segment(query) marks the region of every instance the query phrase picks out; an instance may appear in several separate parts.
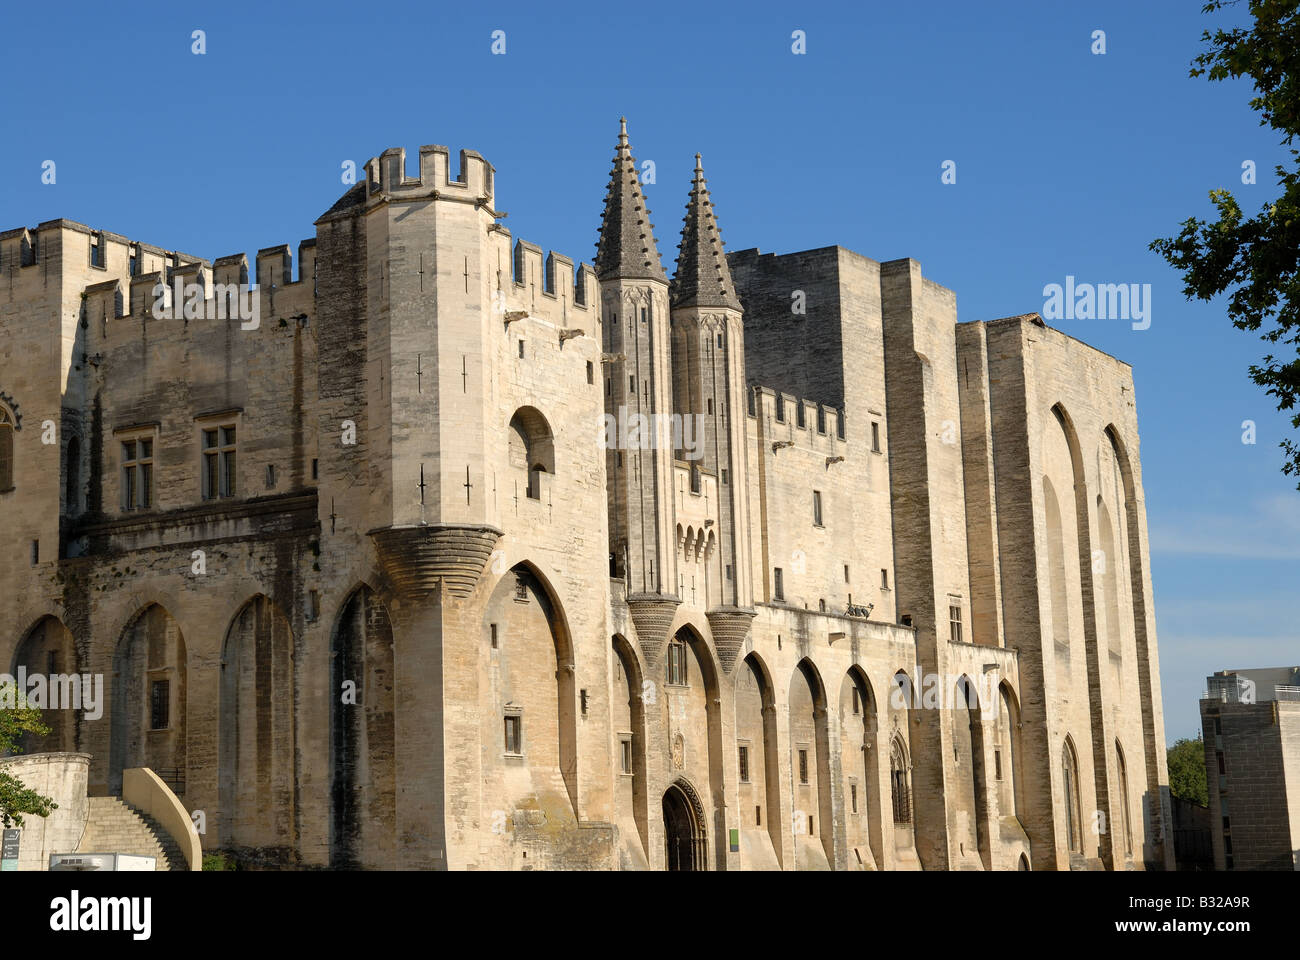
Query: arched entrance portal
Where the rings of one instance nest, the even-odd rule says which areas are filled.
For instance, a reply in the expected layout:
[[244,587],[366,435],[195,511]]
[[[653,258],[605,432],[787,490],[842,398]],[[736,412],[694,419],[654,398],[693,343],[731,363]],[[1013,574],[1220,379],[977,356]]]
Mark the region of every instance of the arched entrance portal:
[[698,799],[689,785],[679,780],[669,787],[665,793],[662,801],[665,830],[666,869],[670,871],[695,871],[708,870],[705,820]]

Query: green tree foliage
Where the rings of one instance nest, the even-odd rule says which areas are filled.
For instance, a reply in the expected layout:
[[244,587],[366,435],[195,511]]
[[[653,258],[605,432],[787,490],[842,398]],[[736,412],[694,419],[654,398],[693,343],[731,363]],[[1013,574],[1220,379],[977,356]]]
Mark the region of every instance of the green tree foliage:
[[[0,756],[20,750],[18,742],[23,734],[43,735],[49,733],[49,728],[43,724],[40,710],[29,706],[22,691],[0,689],[0,704],[14,703],[14,707],[0,706]],[[22,827],[25,813],[46,818],[57,806],[52,799],[27,788],[14,776],[0,767],[0,824],[7,828],[13,826]]]
[[1193,740],[1184,738],[1177,741],[1167,751],[1167,762],[1171,795],[1202,806],[1208,805],[1208,795],[1205,762],[1204,745],[1200,739]]
[[[1183,222],[1179,236],[1152,241],[1150,247],[1182,273],[1185,297],[1207,301],[1228,292],[1228,316],[1236,328],[1257,332],[1271,351],[1249,369],[1252,380],[1276,399],[1279,411],[1295,411],[1300,394],[1300,151],[1292,145],[1300,127],[1300,0],[1249,0],[1252,27],[1202,32],[1208,48],[1193,60],[1190,75],[1216,81],[1247,78],[1254,84],[1249,106],[1260,114],[1260,124],[1275,129],[1291,153],[1291,163],[1275,167],[1280,196],[1263,204],[1257,215],[1247,218],[1228,189],[1214,189],[1208,194],[1219,218],[1212,223],[1193,217]],[[1286,437],[1280,443],[1285,455],[1283,473],[1300,477],[1300,445]],[[1207,15],[1224,8],[1225,0],[1215,0],[1202,7]],[[1293,413],[1291,425],[1300,430],[1300,412]]]

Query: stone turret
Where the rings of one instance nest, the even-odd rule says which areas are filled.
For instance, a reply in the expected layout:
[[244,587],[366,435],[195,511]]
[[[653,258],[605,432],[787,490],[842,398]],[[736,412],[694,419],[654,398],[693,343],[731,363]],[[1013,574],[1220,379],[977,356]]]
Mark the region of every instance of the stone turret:
[[707,615],[724,669],[730,672],[746,640],[753,617],[752,578],[745,427],[746,417],[743,311],[731,277],[699,153],[684,220],[676,271],[671,287],[673,333],[674,405],[677,414],[696,417],[702,426],[703,444],[697,451],[683,452],[682,456],[698,455],[698,468],[717,479],[716,517],[719,548],[706,561],[711,567],[708,580],[718,587],[710,592]]
[[598,279],[602,282],[613,278],[630,279],[634,278],[667,281],[653,233],[653,227],[628,139],[625,118],[621,118],[619,140],[607,193],[595,263]]
[[675,274],[670,287],[671,304],[674,310],[681,307],[729,308],[740,312],[741,308],[730,274],[713,205],[702,169],[701,156],[697,152],[695,172],[688,203]]
[[[605,412],[621,423],[633,419],[653,425],[664,422],[673,412],[669,346],[670,331],[668,287],[623,119],[609,184],[595,263],[600,289],[607,386]],[[624,577],[630,610],[647,660],[657,662],[678,598],[672,502],[673,449],[659,441],[660,431],[653,431],[655,439],[648,443],[617,443],[607,451],[611,574]]]

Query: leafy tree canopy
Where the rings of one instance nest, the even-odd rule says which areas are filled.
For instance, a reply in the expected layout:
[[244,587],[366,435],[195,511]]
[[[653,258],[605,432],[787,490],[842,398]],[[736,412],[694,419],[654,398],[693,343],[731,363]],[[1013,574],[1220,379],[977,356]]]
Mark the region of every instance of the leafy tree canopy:
[[[19,741],[24,734],[43,735],[49,733],[49,728],[43,724],[40,710],[29,706],[21,690],[0,690],[0,704],[14,703],[15,707],[0,706],[0,756],[13,752],[20,752]],[[57,807],[53,800],[25,787],[17,778],[0,767],[0,823],[6,828],[14,826],[21,827],[24,822],[24,814],[46,817]]]
[[[1253,82],[1254,95],[1248,103],[1260,116],[1260,123],[1279,132],[1281,143],[1290,148],[1291,163],[1275,167],[1280,195],[1264,203],[1257,214],[1249,218],[1228,189],[1210,190],[1209,197],[1219,218],[1213,223],[1189,217],[1176,237],[1154,240],[1149,247],[1182,273],[1186,298],[1208,301],[1228,292],[1228,315],[1235,328],[1257,332],[1270,351],[1248,370],[1253,381],[1276,399],[1279,411],[1296,411],[1300,392],[1300,152],[1292,145],[1300,127],[1300,0],[1249,0],[1253,26],[1202,32],[1208,48],[1192,61],[1190,75],[1216,81],[1245,78]],[[1300,445],[1287,437],[1279,443],[1284,452],[1283,474],[1296,475],[1300,489]],[[1209,15],[1237,3],[1214,0],[1202,8]],[[1300,430],[1300,412],[1293,413],[1291,425]]]
[[1208,805],[1208,795],[1205,762],[1204,745],[1200,739],[1193,740],[1184,738],[1177,741],[1167,751],[1167,761],[1171,795],[1202,806]]

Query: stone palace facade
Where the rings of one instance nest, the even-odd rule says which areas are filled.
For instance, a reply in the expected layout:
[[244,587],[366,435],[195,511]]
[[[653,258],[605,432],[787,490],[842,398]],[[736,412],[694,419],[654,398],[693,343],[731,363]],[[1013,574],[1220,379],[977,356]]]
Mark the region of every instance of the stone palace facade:
[[47,708],[50,731],[27,750],[90,753],[90,793],[119,794],[123,769],[151,766],[199,818],[204,849],[227,851],[250,865],[398,869],[1161,869],[1173,867],[1163,723],[1132,369],[1027,315],[958,324],[954,296],[909,259],[878,262],[837,246],[783,255],[725,251],[698,157],[672,279],[666,273],[624,126],[613,161],[594,267],[511,237],[498,207],[494,169],[479,153],[422,146],[413,177],[402,149],[386,150],[322,217],[293,260],[287,245],[206,261],[61,219],[0,234],[0,666],[13,675],[102,678],[102,711]]

